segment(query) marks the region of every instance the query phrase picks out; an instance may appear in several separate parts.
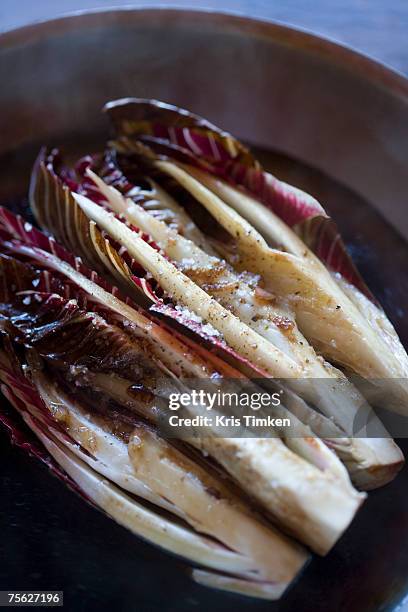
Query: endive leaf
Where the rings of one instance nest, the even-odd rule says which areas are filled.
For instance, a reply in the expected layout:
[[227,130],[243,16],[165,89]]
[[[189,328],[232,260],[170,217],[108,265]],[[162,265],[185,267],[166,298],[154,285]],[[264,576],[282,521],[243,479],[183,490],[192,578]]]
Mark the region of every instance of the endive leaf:
[[[302,371],[300,367],[280,351],[265,341],[249,328],[240,323],[239,319],[220,305],[194,283],[179,271],[158,252],[112,215],[83,196],[75,194],[75,198],[85,213],[115,239],[126,247],[131,255],[144,267],[148,270],[170,296],[181,306],[186,307],[200,317],[217,331],[231,347],[250,361],[256,363],[272,376],[283,378],[294,377],[301,377]],[[255,349],[257,353],[255,358]]]
[[42,149],[33,169],[30,186],[30,206],[39,225],[64,247],[79,257],[93,270],[106,275],[128,291],[133,298],[138,298],[138,292],[132,279],[132,275],[136,275],[141,269],[128,259],[123,251],[120,256],[114,246],[85,216],[72,197],[70,188],[58,177],[54,168],[55,152],[49,154]]
[[[247,511],[241,510],[238,502],[233,502],[229,510],[228,503],[224,510],[227,514],[231,512],[233,517],[243,511],[242,516],[238,516],[240,529],[250,530],[252,534],[249,538],[246,546],[241,534],[237,539],[233,534],[239,532],[233,530],[230,535],[224,534],[230,544],[234,541],[239,548],[244,547],[239,551],[246,559],[246,552],[249,556],[245,562],[249,568],[241,573],[255,579],[258,572],[260,579],[265,580],[280,581],[291,580],[293,571],[297,572],[305,556],[297,546],[293,546],[285,537],[280,535],[270,528],[265,528],[253,521]],[[85,358],[90,360],[88,365],[95,363],[98,369],[104,369],[105,357],[116,359],[118,355],[118,350],[122,353],[124,346],[123,341],[114,343],[108,339],[107,343],[93,342],[86,329],[75,335],[73,344],[69,338],[70,334],[64,332],[64,328],[72,322],[76,324],[80,321],[81,315],[73,301],[64,304],[69,310],[69,314],[59,313],[62,329],[62,335],[55,334],[56,328],[48,329],[42,313],[35,310],[29,324],[23,319],[12,320],[17,324],[19,332],[27,334],[28,343],[41,353],[51,353],[52,359],[64,359],[74,365],[80,365],[75,353],[85,351]],[[69,448],[68,455],[72,451],[86,463],[96,468],[97,464],[78,450],[74,451],[70,440],[61,437],[58,424],[59,420],[63,423],[70,423],[72,428],[72,408],[68,415],[62,412],[68,407],[63,396],[56,396],[54,392],[49,398],[49,392],[45,393],[43,381],[40,387],[42,391],[42,397],[48,396],[47,402],[51,405],[50,412],[54,410],[53,405],[59,405],[57,420],[45,418],[43,410],[38,410],[37,402],[33,398],[24,395],[19,398],[23,403],[22,412],[25,419],[41,438],[46,446],[50,446],[50,440],[56,438],[55,443],[61,443]],[[202,531],[206,531],[223,539],[222,535],[225,528],[222,523],[218,525],[214,523],[212,527],[196,524],[198,518],[194,515],[185,517]],[[231,560],[229,568],[224,568],[220,562],[215,566],[210,563],[208,567],[214,567],[220,569],[226,569],[230,572],[238,571]],[[143,474],[143,482],[149,481],[147,473],[139,471],[144,467],[139,457],[136,462],[138,466],[138,473]],[[208,495],[208,491],[215,490],[215,483],[208,481],[206,476],[206,486],[203,490],[203,494]],[[87,442],[83,438],[83,422],[78,422],[82,433],[76,441],[87,446]],[[214,499],[220,511],[222,504],[222,497],[217,494]],[[186,459],[189,464],[188,470],[190,475],[195,471],[194,463]],[[144,438],[143,452],[148,452],[149,438]],[[180,469],[183,464],[179,456],[173,468]],[[161,461],[163,461],[164,442],[160,442]],[[39,374],[34,372],[33,379],[39,385]],[[185,492],[179,502],[188,502]],[[260,531],[258,544],[254,547],[254,538],[258,537],[258,531]],[[175,451],[168,456],[170,463],[175,456]],[[18,403],[16,397],[12,397],[13,403],[17,407]],[[95,501],[105,509],[98,496]],[[140,356],[136,355],[137,365],[141,364]],[[92,443],[88,450],[92,455],[94,451]],[[155,501],[154,496],[148,495],[149,501]],[[130,361],[125,371],[130,373]],[[89,496],[94,499],[86,486],[85,488]],[[188,506],[180,508],[188,513]],[[12,384],[13,380],[7,379],[7,384]],[[136,434],[140,437],[142,433],[139,429]],[[138,451],[132,450],[132,457]],[[72,436],[77,431],[74,426]],[[224,525],[228,525],[230,521],[226,520]],[[173,502],[177,503],[177,498],[173,498]],[[193,555],[192,561],[198,561]],[[205,564],[205,557],[200,562]],[[98,330],[105,334],[103,328]],[[75,339],[82,338],[80,343]],[[28,308],[30,304],[22,304]],[[110,364],[108,370],[113,371]],[[269,539],[271,544],[266,546]],[[221,483],[219,487],[226,487]],[[255,563],[252,570],[251,563]],[[259,545],[263,543],[264,549]],[[69,344],[67,353],[67,341]],[[176,492],[173,486],[173,494]],[[167,504],[161,504],[168,508]],[[110,477],[114,474],[109,472]],[[95,360],[96,355],[100,357]],[[55,306],[55,301],[51,307]]]
[[[124,489],[141,497],[179,516],[201,533],[211,536],[247,560],[249,570],[240,570],[251,579],[284,583],[290,577],[294,564],[301,559],[302,551],[285,537],[277,533],[273,527],[267,526],[229,490],[226,483],[184,455],[141,423],[131,432],[129,443],[109,433],[106,426],[102,430],[92,414],[86,414],[64,394],[56,391],[55,386],[49,385],[41,371],[35,373],[35,381],[45,402],[59,402],[62,421],[68,425],[68,430],[80,444],[88,445],[93,456],[79,452],[77,445],[68,445],[69,450],[93,469]],[[67,445],[58,435],[57,431],[51,430],[51,434],[59,441]],[[194,493],[190,499],[188,492],[192,486]],[[162,496],[160,491],[163,486],[167,488]]]
[[[280,321],[290,316],[291,327],[289,349],[293,351],[296,347],[295,343],[298,339],[297,358],[302,357],[305,362],[305,371],[317,381],[317,388],[323,379],[332,377],[333,382],[330,386],[330,393],[326,388],[317,400],[313,400],[334,423],[342,423],[344,435],[348,432],[346,422],[354,422],[357,414],[362,414],[363,398],[341,372],[316,357],[312,348],[306,353],[307,342],[300,334],[294,335],[295,324],[290,313],[285,317],[270,304],[261,306],[256,298],[251,300],[253,289],[247,285],[247,280],[238,276],[219,260],[203,251],[194,243],[177,234],[163,222],[152,216],[140,206],[123,197],[115,188],[103,186],[101,179],[92,174],[94,180],[106,197],[107,203],[113,211],[124,216],[150,234],[171,258],[176,265],[223,305],[239,315],[240,319],[256,329],[262,336],[264,327],[267,331],[266,338],[273,343],[279,340],[278,347],[283,342],[285,353],[288,349],[286,336],[270,335],[271,327],[275,314]],[[372,488],[384,483],[393,478],[401,465],[402,455],[392,440],[384,439],[381,444],[377,444],[370,439],[357,438],[349,441],[337,439],[327,441],[339,454],[346,463],[355,483],[364,488]],[[371,423],[377,422],[377,435],[388,435],[371,410]],[[315,422],[316,418],[309,413],[306,422]],[[252,231],[245,226],[243,234],[246,238]],[[294,248],[301,248],[295,241]],[[267,319],[260,327],[263,317]],[[211,290],[215,287],[215,295]],[[252,247],[251,252],[257,250]],[[252,322],[255,317],[257,323]]]
[[315,198],[264,171],[245,146],[232,136],[199,117],[179,108],[153,100],[127,98],[109,102],[104,108],[113,122],[118,138],[114,145],[119,151],[132,152],[153,157],[157,155],[193,164],[219,176],[247,191],[269,208],[298,233],[310,248],[335,272],[339,273],[368,297],[373,298],[347,251],[335,224]]
[[[390,332],[391,324],[385,325],[381,311],[374,305],[361,310],[361,302],[367,299],[362,296],[361,300],[349,299],[349,291],[344,291],[342,283],[336,281],[321,261],[313,256],[302,256],[270,247],[262,234],[258,231],[233,207],[229,205],[198,179],[187,171],[186,167],[168,162],[157,162],[160,168],[178,181],[187,191],[193,195],[235,240],[239,257],[237,266],[261,275],[266,289],[287,300],[295,312],[298,326],[314,348],[326,358],[369,380],[379,387],[378,397],[382,399],[385,407],[403,414],[407,413],[408,386],[407,382],[408,358],[395,332]],[[377,312],[377,316],[372,316],[373,309]],[[366,311],[372,315],[367,318]]]
[[[325,553],[339,536],[351,519],[363,498],[356,493],[344,477],[340,478],[332,469],[322,470],[294,453],[280,440],[271,439],[265,442],[269,450],[275,449],[274,456],[279,458],[273,477],[265,475],[261,486],[253,488],[248,474],[257,467],[240,459],[242,453],[247,444],[246,440],[222,440],[218,442],[205,439],[197,442],[203,444],[203,450],[214,456],[236,478],[244,483],[245,489],[250,490],[260,502],[267,505],[271,512],[276,513],[282,523],[321,553]],[[290,470],[294,474],[304,470],[305,474],[310,473],[310,482],[319,483],[326,490],[327,502],[322,508],[314,508],[310,505],[308,495],[314,496],[314,486],[298,496],[294,478],[293,482],[294,490],[293,505],[300,508],[290,518],[280,505],[275,503],[281,499],[281,489],[288,486],[286,475]],[[117,305],[117,299],[109,295],[109,300],[101,295],[102,290],[66,264],[50,254],[40,255],[38,248],[35,254],[36,262],[43,262],[77,283],[84,291],[88,291],[93,297],[124,315],[124,304]],[[118,220],[114,219],[117,226],[127,232],[157,256],[161,257],[159,253],[153,249],[138,235]],[[307,523],[298,520],[300,513],[303,517],[305,512],[308,517]],[[102,216],[107,214],[100,206],[93,204]],[[132,313],[125,309],[129,319],[132,320]],[[338,510],[339,504],[342,509],[339,514]],[[311,532],[305,525],[311,526]],[[185,360],[190,361],[186,354]],[[230,450],[225,449],[229,444]],[[266,465],[262,464],[265,470]]]
[[[92,503],[88,496],[78,485],[61,467],[26,425],[21,417],[26,409],[26,403],[33,403],[41,413],[45,415],[44,406],[35,389],[23,375],[20,366],[17,370],[3,346],[0,350],[0,372],[1,392],[16,410],[12,411],[3,406],[0,412],[0,422],[8,431],[12,443],[26,452],[31,456],[47,466],[50,472],[85,499]],[[62,431],[62,436],[67,440],[68,436]]]
[[[38,221],[70,250],[81,257],[89,267],[103,274],[108,273],[109,281],[113,278],[124,292],[137,301],[141,298],[134,290],[136,286],[155,306],[154,310],[165,316],[170,317],[216,345],[218,349],[225,351],[242,361],[218,336],[211,331],[209,325],[202,325],[200,321],[191,318],[191,313],[175,309],[168,301],[162,303],[160,295],[160,282],[153,288],[152,283],[144,278],[145,272],[127,252],[126,248],[116,244],[106,233],[102,233],[84,214],[72,196],[69,187],[60,180],[53,169],[54,155],[46,156],[44,149],[40,154],[32,175],[30,194],[31,207]],[[3,213],[15,234],[17,229],[20,238],[26,238],[27,232],[21,231],[21,223],[15,223],[13,218],[9,219],[11,214],[7,211]],[[143,239],[153,248],[160,251],[155,243],[148,235],[138,232]],[[41,248],[48,246],[41,237]],[[71,227],[71,231],[68,235],[66,226]],[[38,240],[38,232],[35,232],[35,240]],[[134,232],[138,229],[130,227]]]
[[[96,506],[104,511],[120,524],[139,536],[173,553],[181,556],[195,563],[231,573],[239,573],[249,569],[247,559],[222,547],[215,545],[212,541],[189,530],[143,506],[93,470],[59,443],[49,432],[45,432],[39,423],[28,415],[24,415],[27,423],[46,447],[49,453],[87,495]],[[301,559],[295,573],[301,566],[304,560]]]
[[[74,256],[68,251],[62,247],[51,237],[47,236],[22,219],[4,208],[0,207],[0,236],[3,240],[3,249],[21,257],[28,258],[65,275],[76,285],[81,278],[79,286],[87,292],[89,297],[95,298],[99,295],[101,302],[113,308],[120,314],[146,321],[151,325],[152,319],[165,330],[165,324],[146,313],[142,316],[139,306],[121,294],[117,287],[111,284],[83,264],[80,258]],[[210,327],[205,325],[196,317],[192,317],[188,311],[177,309],[169,302],[164,303],[156,294],[147,280],[143,278],[132,276],[132,281],[140,287],[146,296],[153,305],[151,310],[159,313],[169,320],[175,321],[195,334],[199,336],[215,347],[220,353],[247,367],[258,374],[263,372],[243,358],[224,342]],[[205,353],[207,360],[211,363],[215,358],[208,350],[191,340],[193,352]],[[180,338],[180,334],[173,330],[166,335]],[[235,370],[233,376],[240,377],[239,372]],[[225,368],[229,368],[228,364],[224,364]],[[130,303],[130,309],[126,308]]]

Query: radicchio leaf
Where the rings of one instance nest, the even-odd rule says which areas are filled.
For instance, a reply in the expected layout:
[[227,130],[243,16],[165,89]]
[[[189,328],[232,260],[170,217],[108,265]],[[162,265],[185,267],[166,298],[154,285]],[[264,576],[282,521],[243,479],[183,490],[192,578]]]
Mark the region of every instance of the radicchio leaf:
[[3,332],[2,337],[3,345],[0,350],[0,389],[5,397],[16,410],[12,411],[3,405],[0,411],[0,422],[7,429],[12,443],[46,465],[52,473],[85,499],[90,502],[88,497],[68,475],[64,472],[38,439],[24,422],[24,415],[28,413],[30,409],[41,416],[41,421],[32,414],[29,415],[38,425],[47,437],[47,423],[60,433],[63,439],[69,439],[72,444],[71,438],[67,434],[52,417],[37,391],[25,375],[11,343],[10,336]]
[[226,180],[234,185],[247,191],[268,207],[292,228],[332,271],[338,272],[371,300],[375,300],[356,268],[342,240],[334,221],[330,218],[319,203],[310,195],[281,181],[269,173],[265,172],[246,147],[233,137],[200,117],[177,107],[153,100],[127,98],[109,102],[104,108],[113,122],[118,137],[113,146],[122,153],[134,153],[147,157],[162,156],[195,165]]
[[21,401],[9,386],[2,384],[1,389],[3,394],[16,410],[8,410],[2,406],[0,413],[0,421],[8,432],[12,443],[26,452],[32,457],[37,459],[44,464],[57,478],[63,482],[87,501],[92,504],[88,497],[57,463],[48,452],[39,440],[33,433],[20,416],[24,409]]
[[[83,232],[83,241],[68,240],[67,247],[83,255],[91,265],[98,259],[97,267],[102,260],[108,268],[110,258],[116,271],[119,270],[122,276],[127,282],[125,290],[127,294],[130,285],[135,285],[153,302],[155,311],[178,322],[214,345],[217,349],[227,353],[241,363],[245,362],[245,367],[250,368],[258,375],[264,375],[263,371],[234,352],[223,340],[213,333],[209,334],[209,326],[195,320],[192,314],[182,313],[171,304],[162,300],[159,286],[153,288],[151,282],[133,272],[140,272],[140,267],[132,260],[132,268],[123,262],[123,257],[127,252],[105,236],[84,214],[72,196],[68,186],[59,179],[54,170],[55,150],[50,156],[46,157],[46,151],[42,150],[35,166],[32,176],[30,192],[31,205],[36,218],[44,223],[47,229],[52,230],[55,236],[63,242],[67,232],[60,224],[69,223],[77,224],[79,234]],[[156,249],[160,250],[151,238],[136,228],[131,227],[147,242]],[[93,249],[91,257],[87,257],[87,248],[82,246],[88,243],[92,241]],[[100,203],[102,199],[98,196],[94,201]]]
[[204,324],[200,319],[186,309],[180,308],[171,304],[164,303],[161,301],[152,306],[150,310],[166,316],[168,316],[199,336],[204,340],[212,345],[221,351],[221,355],[231,358],[234,362],[238,362],[237,366],[242,365],[247,374],[257,377],[268,377],[268,374],[261,368],[244,357],[240,355],[225,342],[217,331],[212,326]]
[[133,297],[137,297],[138,291],[135,291],[135,285],[132,280],[132,276],[140,272],[140,267],[129,258],[125,261],[126,253],[119,255],[117,250],[106,235],[99,231],[95,224],[89,221],[72,196],[70,187],[59,178],[54,169],[54,164],[57,154],[56,150],[48,154],[44,148],[40,153],[33,170],[30,185],[30,204],[33,212],[39,224],[66,248],[77,256],[82,258],[90,268],[97,271],[101,274],[108,273],[110,278],[115,280],[121,286],[125,286]]
[[[67,263],[76,271],[99,286],[105,291],[129,305],[137,312],[142,312],[153,324],[163,328],[164,332],[177,337],[179,341],[183,342],[183,335],[167,325],[161,320],[140,309],[132,300],[121,295],[118,289],[110,284],[84,265],[79,258],[76,258],[53,240],[6,209],[0,207],[0,236],[3,241],[2,250],[11,252],[18,257],[22,257],[42,266],[51,266],[54,283],[56,282],[55,270],[47,260],[47,254],[54,255],[63,262]],[[208,341],[222,359],[226,357],[227,361],[232,357],[237,365],[242,364],[246,370],[254,371],[257,376],[261,375],[256,366],[249,363],[225,343],[223,339],[216,337],[209,337],[207,327],[191,318],[185,313],[181,313],[170,303],[164,303],[143,280],[134,278],[135,282],[140,282],[147,296],[154,305],[154,310],[162,315],[169,321],[175,321],[183,326],[188,331]],[[205,353],[209,363],[220,362],[207,349],[203,349],[193,340],[188,342],[190,348],[194,353],[201,354]],[[78,298],[77,289],[72,292],[69,288],[70,283],[65,280],[64,296]],[[50,277],[44,269],[44,283],[50,282]],[[232,376],[239,377],[237,370]],[[48,284],[45,290],[53,288]],[[231,371],[232,367],[226,366]]]

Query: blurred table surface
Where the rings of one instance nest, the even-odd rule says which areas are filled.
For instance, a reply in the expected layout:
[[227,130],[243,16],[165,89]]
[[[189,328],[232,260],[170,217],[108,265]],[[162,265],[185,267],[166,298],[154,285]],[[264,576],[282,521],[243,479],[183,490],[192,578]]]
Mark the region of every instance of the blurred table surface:
[[0,32],[32,22],[51,18],[75,11],[122,6],[149,7],[176,7],[227,11],[257,18],[277,21],[303,28],[336,40],[372,56],[408,76],[408,0],[172,0],[135,0],[128,2],[120,0],[0,0]]

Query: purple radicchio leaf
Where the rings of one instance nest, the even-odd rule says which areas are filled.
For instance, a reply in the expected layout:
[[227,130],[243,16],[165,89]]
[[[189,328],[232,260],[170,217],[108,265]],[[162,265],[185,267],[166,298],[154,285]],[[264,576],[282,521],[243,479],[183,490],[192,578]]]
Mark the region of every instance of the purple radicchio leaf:
[[269,208],[291,227],[333,272],[338,272],[371,300],[376,301],[355,266],[343,242],[336,225],[315,198],[299,189],[285,183],[264,170],[245,146],[232,136],[198,116],[177,107],[153,100],[127,98],[110,102],[104,107],[113,124],[117,135],[114,145],[121,153],[136,153],[143,156],[160,156],[195,165],[226,180],[235,186],[245,190]]

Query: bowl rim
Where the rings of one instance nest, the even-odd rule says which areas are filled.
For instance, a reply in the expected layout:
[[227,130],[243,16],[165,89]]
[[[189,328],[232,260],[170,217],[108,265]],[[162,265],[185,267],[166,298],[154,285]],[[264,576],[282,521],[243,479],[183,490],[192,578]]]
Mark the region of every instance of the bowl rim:
[[50,36],[54,36],[83,28],[97,27],[108,23],[117,24],[127,27],[145,21],[159,26],[166,22],[170,25],[209,26],[231,32],[268,39],[318,57],[322,61],[352,73],[359,78],[381,87],[408,102],[408,79],[404,74],[382,62],[327,36],[314,33],[307,29],[278,21],[254,18],[232,11],[216,11],[204,8],[148,7],[127,5],[122,7],[106,7],[73,11],[51,19],[40,20],[18,27],[0,32],[0,50],[4,50],[21,44],[25,45],[36,40]]

